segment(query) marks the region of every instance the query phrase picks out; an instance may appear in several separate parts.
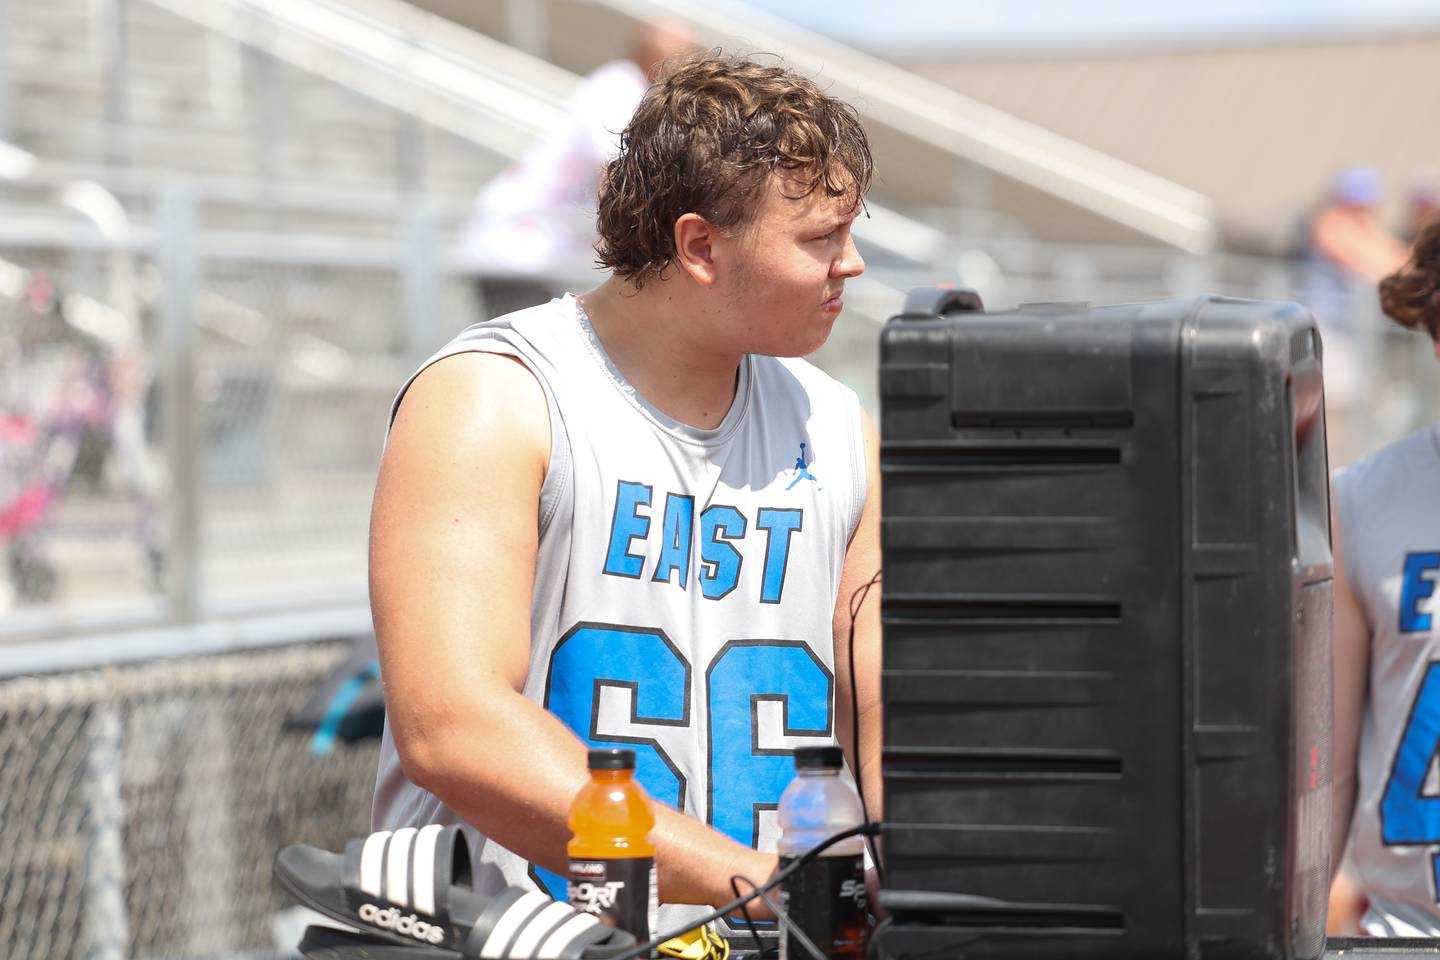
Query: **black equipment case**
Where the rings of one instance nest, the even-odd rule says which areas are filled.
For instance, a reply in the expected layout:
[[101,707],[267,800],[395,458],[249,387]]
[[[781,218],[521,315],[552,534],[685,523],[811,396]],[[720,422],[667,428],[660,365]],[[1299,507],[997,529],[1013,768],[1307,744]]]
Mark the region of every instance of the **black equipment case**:
[[989,315],[971,291],[918,289],[881,335],[884,590],[883,903],[893,915],[876,933],[876,953],[888,957],[1318,957],[1323,950],[1329,859],[1331,553],[1319,334],[1299,305],[1212,297],[1108,307],[1047,303]]

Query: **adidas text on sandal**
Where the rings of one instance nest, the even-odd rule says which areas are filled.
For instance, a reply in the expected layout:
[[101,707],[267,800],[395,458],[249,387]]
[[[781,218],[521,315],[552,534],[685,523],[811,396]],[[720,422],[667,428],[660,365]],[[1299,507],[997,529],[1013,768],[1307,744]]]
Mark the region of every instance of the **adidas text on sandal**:
[[416,914],[402,915],[397,907],[383,908],[367,903],[358,908],[358,918],[365,923],[435,945],[441,944],[444,935],[442,928],[419,919]]

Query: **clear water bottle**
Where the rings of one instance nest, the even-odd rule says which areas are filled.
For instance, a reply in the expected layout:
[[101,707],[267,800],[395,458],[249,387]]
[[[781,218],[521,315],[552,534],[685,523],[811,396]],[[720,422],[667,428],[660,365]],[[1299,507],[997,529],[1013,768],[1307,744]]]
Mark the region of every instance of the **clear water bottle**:
[[[793,927],[798,927],[827,958],[851,960],[865,956],[868,934],[862,836],[853,836],[831,846],[785,881],[780,902]],[[777,814],[782,832],[778,845],[779,865],[783,868],[833,834],[863,823],[862,805],[854,787],[840,776],[843,759],[840,747],[799,747],[795,752],[796,777],[781,796]],[[811,953],[791,939],[789,927],[781,926],[780,960],[807,960]]]

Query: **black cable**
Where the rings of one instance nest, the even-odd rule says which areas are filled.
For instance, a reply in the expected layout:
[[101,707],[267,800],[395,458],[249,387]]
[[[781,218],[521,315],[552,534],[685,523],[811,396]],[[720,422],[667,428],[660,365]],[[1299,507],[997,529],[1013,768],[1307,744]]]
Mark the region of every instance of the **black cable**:
[[[870,822],[863,784],[862,761],[860,753],[860,727],[858,703],[858,689],[855,663],[854,642],[858,614],[873,587],[882,580],[882,571],[877,571],[872,578],[853,593],[850,602],[850,619],[848,631],[847,654],[851,688],[850,700],[852,716],[852,754],[858,767],[855,771],[857,792],[862,808],[862,817],[866,824]],[[864,840],[876,869],[877,878],[884,883],[884,868],[872,835],[866,834]]]
[[[750,916],[747,904],[742,904],[739,909],[755,945],[757,953],[757,958],[762,957],[765,951],[764,945],[755,926],[755,922]],[[747,878],[734,874],[730,879],[730,886],[736,898],[744,896],[740,891],[738,881],[743,880],[750,883]],[[752,888],[755,885],[751,881]]]
[[[787,913],[760,888],[747,878],[737,876],[732,878],[732,890],[738,887],[737,881],[748,883],[753,889],[753,896],[758,896],[775,914],[783,929],[788,928],[788,932],[782,932],[782,936],[790,935],[816,960],[829,960],[826,956],[801,928],[790,919]],[[742,915],[750,922],[747,910],[742,906]],[[752,932],[758,945],[760,939],[752,927]]]
[[[851,728],[852,754],[857,765],[856,786],[862,809],[862,819],[866,824],[870,822],[859,766],[861,765],[857,673],[855,665],[854,642],[858,615],[870,591],[881,579],[881,571],[877,571],[867,582],[853,592],[850,599],[847,655],[851,689],[850,703],[852,718]],[[764,954],[764,946],[746,906],[742,904],[740,908],[741,914],[754,942],[758,954]],[[863,837],[879,877],[883,880],[883,867],[871,834],[867,832]],[[753,882],[737,875],[730,878],[730,887],[738,899],[741,895],[737,881],[743,880],[753,886]],[[789,923],[767,898],[762,890],[756,888],[750,899],[757,895],[770,905],[784,923]],[[811,953],[823,960],[823,957],[802,932],[802,942]]]
[[803,866],[813,861],[822,852],[837,843],[852,836],[870,834],[878,829],[878,824],[866,823],[835,833],[803,853],[787,866],[773,874],[771,878],[752,892],[717,908],[710,913],[690,921],[682,928],[654,938],[610,959],[613,960],[635,960],[653,950],[666,941],[685,934],[696,927],[722,918],[759,897],[761,892],[773,889]]

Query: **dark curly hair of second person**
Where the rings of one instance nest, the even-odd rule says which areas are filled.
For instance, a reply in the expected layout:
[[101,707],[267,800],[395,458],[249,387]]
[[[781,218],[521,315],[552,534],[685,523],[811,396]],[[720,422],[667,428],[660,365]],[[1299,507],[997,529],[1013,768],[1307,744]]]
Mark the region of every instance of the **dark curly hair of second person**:
[[1404,266],[1380,282],[1379,291],[1382,309],[1394,322],[1407,328],[1427,332],[1434,340],[1440,340],[1440,218],[1432,218],[1421,232],[1414,245],[1409,259]]
[[822,92],[815,83],[779,66],[766,66],[714,50],[675,65],[646,94],[622,135],[620,151],[603,172],[598,199],[598,263],[637,287],[669,265],[675,254],[673,226],[684,213],[698,213],[723,233],[735,234],[744,229],[770,174],[783,174],[786,194],[799,199],[821,188],[831,197],[851,196],[858,203],[873,179],[873,164],[866,136],[854,109]]

